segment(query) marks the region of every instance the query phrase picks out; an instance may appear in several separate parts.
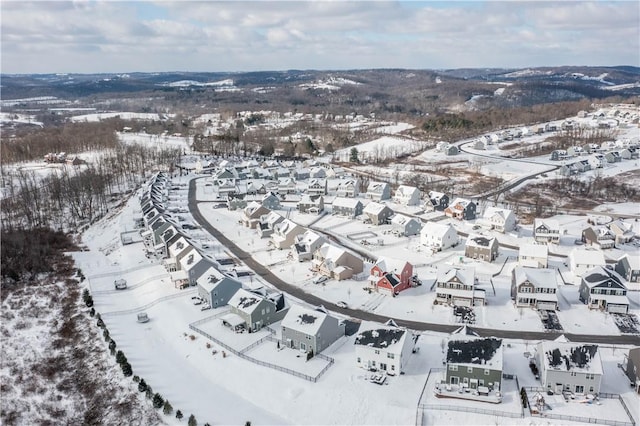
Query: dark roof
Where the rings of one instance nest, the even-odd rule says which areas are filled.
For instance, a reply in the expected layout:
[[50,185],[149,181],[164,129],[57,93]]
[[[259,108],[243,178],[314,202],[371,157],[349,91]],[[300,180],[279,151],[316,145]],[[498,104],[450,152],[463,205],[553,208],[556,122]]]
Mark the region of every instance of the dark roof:
[[317,317],[312,315],[304,314],[299,315],[300,324],[312,324],[316,321]]
[[487,339],[461,340],[453,340],[448,342],[447,362],[458,363],[466,363],[481,364],[492,359],[497,351],[501,347],[502,340],[494,338],[485,338]]
[[624,286],[619,275],[613,271],[606,268],[596,268],[595,271],[584,276],[583,279],[589,283],[605,283],[611,281],[619,286],[624,287]]
[[251,306],[259,302],[260,299],[257,297],[241,297],[239,301],[239,307],[242,308],[246,308]]
[[394,288],[400,284],[400,281],[396,275],[392,273],[389,273],[385,274],[385,277]]
[[470,239],[476,243],[476,244],[481,246],[488,247],[490,243],[493,239],[491,239],[484,237],[474,237]]
[[294,244],[294,247],[297,253],[305,253],[306,251],[306,247],[305,245],[297,244],[298,243]]
[[553,367],[559,367],[563,365],[565,366],[567,371],[571,370],[572,365],[582,368],[588,365],[595,355],[599,346],[595,345],[583,345],[571,348],[570,356],[563,355],[559,349],[560,348],[555,348],[547,352],[547,356],[549,361],[549,365]]
[[405,330],[397,329],[382,329],[368,330],[363,332],[358,335],[355,340],[355,344],[370,346],[377,348],[387,348],[396,343],[401,339],[405,332]]

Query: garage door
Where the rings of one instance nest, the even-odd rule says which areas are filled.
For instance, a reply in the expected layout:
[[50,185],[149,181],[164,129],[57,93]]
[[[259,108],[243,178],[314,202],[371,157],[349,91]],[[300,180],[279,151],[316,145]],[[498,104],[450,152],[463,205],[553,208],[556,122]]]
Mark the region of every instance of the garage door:
[[557,308],[556,307],[555,303],[551,302],[538,302],[538,306],[537,304],[539,310],[549,310],[553,311]]
[[607,310],[608,312],[617,313],[627,313],[628,307],[627,305],[608,304],[607,306]]
[[453,304],[457,306],[461,306],[470,307],[471,305],[471,301],[470,299],[462,298],[454,298],[453,300]]

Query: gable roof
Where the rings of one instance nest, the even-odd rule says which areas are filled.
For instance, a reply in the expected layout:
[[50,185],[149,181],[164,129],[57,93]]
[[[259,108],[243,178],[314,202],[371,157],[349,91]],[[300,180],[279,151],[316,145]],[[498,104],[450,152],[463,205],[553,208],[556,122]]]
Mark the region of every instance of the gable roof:
[[626,288],[624,283],[624,279],[615,271],[601,266],[598,266],[585,273],[582,279],[586,286],[590,288],[609,283],[622,288]]
[[528,281],[537,288],[557,288],[556,271],[551,269],[532,268],[516,266],[514,270],[516,286],[522,284],[524,281]]
[[356,198],[340,197],[336,197],[333,202],[332,205],[335,207],[339,207],[355,209],[358,205],[358,204],[362,205],[361,201],[360,200]]
[[298,305],[292,305],[282,321],[281,326],[290,329],[298,331],[307,335],[316,335],[326,320],[332,317],[320,309],[311,309]]
[[493,337],[481,339],[469,335],[464,338],[457,338],[457,336],[448,341],[446,359],[448,363],[475,365],[480,365],[486,367],[490,367],[493,369],[502,369],[503,358],[502,353],[502,340]]
[[525,256],[543,258],[548,258],[548,246],[545,244],[537,244],[529,243],[527,244],[522,244],[519,249],[519,256]]
[[474,247],[483,247],[481,248],[491,247],[497,244],[497,241],[495,237],[488,237],[480,235],[469,235],[467,239],[466,245]]
[[390,272],[401,273],[404,268],[409,262],[405,260],[384,257],[380,257],[374,266],[378,266],[383,272]]
[[451,229],[457,234],[457,232],[453,226],[449,224],[443,224],[435,222],[427,222],[423,227],[420,234],[427,235],[431,235],[437,238],[441,238]]
[[580,372],[585,372],[597,374],[602,374],[603,370],[600,356],[597,345],[569,343],[554,341],[542,341],[538,347],[542,352],[541,356],[545,370],[556,370]]
[[377,215],[384,211],[386,209],[392,210],[389,207],[384,204],[376,202],[370,202],[363,208],[363,213],[368,214]]
[[473,286],[475,283],[475,269],[471,268],[462,268],[442,267],[438,269],[437,276],[437,282],[448,282],[455,278],[457,278],[460,282],[464,284]]
[[361,330],[358,334],[355,339],[354,345],[371,347],[379,349],[383,349],[390,353],[401,354],[407,335],[407,331],[398,327],[368,322],[364,322],[361,326]]

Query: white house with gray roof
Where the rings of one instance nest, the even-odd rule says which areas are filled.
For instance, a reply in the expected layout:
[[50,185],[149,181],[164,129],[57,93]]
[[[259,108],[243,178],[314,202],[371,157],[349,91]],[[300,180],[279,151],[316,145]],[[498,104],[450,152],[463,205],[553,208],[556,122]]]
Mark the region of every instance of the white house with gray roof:
[[422,228],[420,232],[420,240],[421,244],[432,248],[439,251],[452,247],[458,244],[459,238],[456,230],[449,224],[445,224],[434,222],[427,222]]
[[370,182],[367,187],[367,191],[365,194],[365,198],[370,199],[374,201],[379,201],[386,200],[391,198],[391,194],[390,185],[385,182]]
[[242,284],[238,281],[224,274],[215,268],[210,266],[197,280],[197,291],[199,296],[212,308],[226,306],[231,298],[238,290],[242,288]]
[[488,207],[485,211],[483,217],[478,221],[480,225],[487,227],[489,229],[504,233],[514,230],[516,226],[516,219],[515,215],[511,210],[495,207]]
[[419,189],[415,187],[404,185],[400,185],[396,191],[393,199],[395,203],[407,206],[415,206],[420,204],[421,196]]
[[394,322],[390,320],[384,325],[367,321],[363,321],[357,334],[355,340],[355,353],[358,366],[367,370],[381,371],[391,375],[397,375],[403,372],[410,356],[415,346],[417,338],[408,330],[397,326]]
[[391,218],[392,229],[397,235],[406,236],[410,236],[419,234],[422,227],[422,223],[418,219],[397,213]]
[[336,340],[345,335],[345,323],[337,318],[329,314],[322,306],[315,309],[311,309],[298,305],[293,305],[287,313],[281,323],[281,339],[282,345],[291,348],[300,350],[302,352],[316,354],[321,352],[335,342]]
[[548,246],[545,244],[534,244],[531,243],[527,244],[523,244],[519,247],[518,258],[518,264],[523,267],[536,268],[547,268],[548,264]]

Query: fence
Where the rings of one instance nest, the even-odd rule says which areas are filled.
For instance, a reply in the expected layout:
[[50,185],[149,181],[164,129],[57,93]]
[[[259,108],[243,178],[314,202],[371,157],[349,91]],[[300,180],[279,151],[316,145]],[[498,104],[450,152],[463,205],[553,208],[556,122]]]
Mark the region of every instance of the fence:
[[148,264],[144,264],[126,269],[116,270],[109,272],[87,276],[85,277],[88,279],[95,279],[106,278],[114,276],[122,275],[126,274],[140,270],[146,269],[161,263],[158,261],[156,262],[152,262]]
[[[166,272],[161,274],[146,278],[138,283],[127,287],[129,291],[130,290],[140,287],[153,281],[160,280],[164,278],[168,278],[171,276]],[[92,295],[99,295],[114,294],[121,293],[123,290],[117,290],[97,290],[92,292]]]
[[314,383],[332,366],[334,362],[333,358],[320,354],[314,355],[321,359],[328,361],[328,363],[316,376],[312,376],[284,367],[273,364],[248,356],[246,352],[255,347],[261,344],[265,341],[278,342],[278,338],[274,337],[275,331],[268,327],[270,334],[262,338],[239,351],[233,348],[202,330],[196,326],[225,314],[225,312],[202,319],[193,323],[189,324],[189,328],[200,334],[237,356],[253,363],[298,377]]
[[196,289],[183,291],[177,294],[168,295],[155,300],[145,305],[127,310],[108,312],[101,314],[102,317],[116,316],[135,313],[142,311],[151,307],[161,302],[181,297],[190,294],[195,293]]
[[[532,412],[530,403],[528,404],[529,408],[529,412],[532,417],[542,417],[552,419],[585,423],[590,424],[599,424],[613,426],[635,426],[635,422],[626,404],[620,395],[607,393],[599,393],[597,397],[607,399],[616,399],[620,402],[626,413],[630,421],[629,422],[596,418],[591,418],[576,416],[558,414],[547,411],[543,414],[536,413]],[[525,392],[535,392],[546,393],[545,389],[541,387],[524,387]],[[527,400],[529,400],[528,395],[527,396]]]

